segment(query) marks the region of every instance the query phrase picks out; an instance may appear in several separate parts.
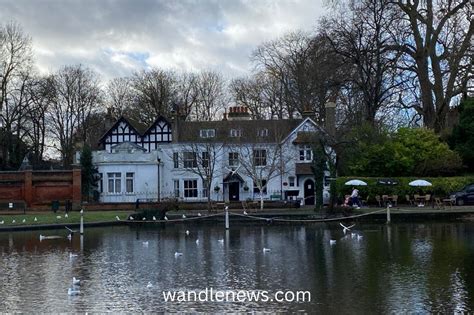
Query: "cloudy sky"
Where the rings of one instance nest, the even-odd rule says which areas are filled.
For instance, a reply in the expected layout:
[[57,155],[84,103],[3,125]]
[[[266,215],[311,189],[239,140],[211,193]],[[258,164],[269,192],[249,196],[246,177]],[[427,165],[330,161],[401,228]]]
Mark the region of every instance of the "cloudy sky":
[[198,71],[202,69],[210,69],[219,71],[229,77],[244,75],[250,71],[249,55],[258,44],[273,39],[293,30],[313,31],[317,20],[324,13],[323,0],[194,0],[155,0],[0,0],[0,21],[16,20],[33,39],[36,63],[41,72],[51,72],[66,64],[84,64],[99,72],[104,79],[128,75],[134,70],[154,66],[167,69]]

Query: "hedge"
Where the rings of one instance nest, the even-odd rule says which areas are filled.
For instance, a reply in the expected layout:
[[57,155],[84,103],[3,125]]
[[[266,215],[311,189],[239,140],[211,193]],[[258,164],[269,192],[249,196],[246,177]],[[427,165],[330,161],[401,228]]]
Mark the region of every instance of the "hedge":
[[[412,177],[390,177],[398,182],[398,184],[389,186],[385,185],[377,184],[377,181],[383,178],[373,177],[338,177],[336,180],[336,196],[339,200],[343,200],[344,195],[351,194],[352,186],[345,185],[346,182],[352,179],[359,179],[367,183],[367,186],[356,186],[360,193],[361,199],[365,199],[369,195],[369,203],[375,203],[375,196],[387,194],[390,195],[399,195],[399,203],[406,203],[405,195],[422,194],[431,194],[437,197],[446,198],[451,193],[459,190],[468,184],[474,183],[474,176],[461,176],[457,177],[426,177],[422,178]],[[428,187],[413,187],[408,185],[408,183],[417,179],[423,179],[429,181],[433,185]]]

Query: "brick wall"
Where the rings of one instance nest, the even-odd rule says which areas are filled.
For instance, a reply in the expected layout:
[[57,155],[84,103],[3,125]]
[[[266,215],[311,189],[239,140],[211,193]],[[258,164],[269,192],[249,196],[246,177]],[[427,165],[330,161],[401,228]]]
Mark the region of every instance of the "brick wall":
[[72,201],[73,210],[81,208],[81,173],[80,169],[72,169],[74,170],[50,171],[35,171],[29,170],[13,172],[0,172],[0,202],[24,202],[27,208],[37,208],[50,207],[52,200],[59,200],[63,205],[66,200]]

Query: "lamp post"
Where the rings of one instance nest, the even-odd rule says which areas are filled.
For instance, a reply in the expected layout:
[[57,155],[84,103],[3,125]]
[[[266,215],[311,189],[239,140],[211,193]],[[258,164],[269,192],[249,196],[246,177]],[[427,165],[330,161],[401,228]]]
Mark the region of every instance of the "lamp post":
[[157,201],[159,202],[161,198],[160,183],[160,171],[161,159],[157,156],[157,186]]

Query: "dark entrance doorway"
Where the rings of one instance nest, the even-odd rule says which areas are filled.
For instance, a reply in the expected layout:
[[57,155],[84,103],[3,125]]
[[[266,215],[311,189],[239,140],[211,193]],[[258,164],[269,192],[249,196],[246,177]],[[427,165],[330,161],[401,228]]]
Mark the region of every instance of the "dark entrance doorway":
[[315,203],[315,188],[314,181],[310,179],[307,179],[304,183],[304,197],[305,199],[304,204],[307,205],[314,205]]
[[236,181],[237,182],[230,182],[228,183],[229,191],[229,201],[239,201],[240,183]]

